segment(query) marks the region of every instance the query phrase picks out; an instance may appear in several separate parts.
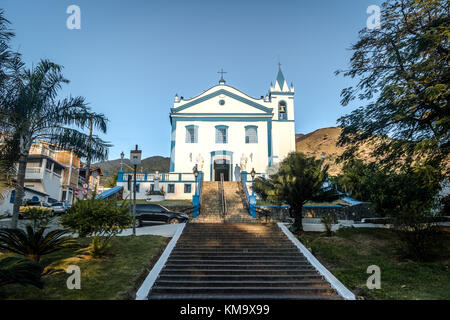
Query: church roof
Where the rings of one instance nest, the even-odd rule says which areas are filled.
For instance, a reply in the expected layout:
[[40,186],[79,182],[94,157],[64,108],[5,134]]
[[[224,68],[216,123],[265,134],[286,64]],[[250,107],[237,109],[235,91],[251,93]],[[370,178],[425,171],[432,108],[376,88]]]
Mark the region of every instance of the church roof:
[[281,90],[283,90],[284,82],[285,84],[285,78],[281,70],[281,67],[279,67],[279,69],[276,82],[279,84]]

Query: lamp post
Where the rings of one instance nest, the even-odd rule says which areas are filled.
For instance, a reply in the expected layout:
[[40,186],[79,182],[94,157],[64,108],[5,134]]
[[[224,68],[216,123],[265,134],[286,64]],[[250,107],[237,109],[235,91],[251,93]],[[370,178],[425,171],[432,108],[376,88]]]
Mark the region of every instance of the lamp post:
[[138,146],[137,144],[135,150],[131,150],[130,153],[130,160],[131,164],[134,166],[134,170],[133,197],[133,234],[135,237],[136,233],[136,186],[137,166],[141,164],[141,159],[142,151],[138,150]]
[[120,171],[123,172],[123,163],[124,157],[125,155],[123,151],[122,151],[120,155],[121,159],[121,166]]
[[195,194],[198,195],[198,178],[199,172],[197,168],[197,165],[195,165],[193,169],[193,173],[195,177],[196,185],[196,189]]
[[250,174],[251,174],[252,180],[252,196],[254,196],[254,181],[256,174],[255,170],[253,167],[252,170]]

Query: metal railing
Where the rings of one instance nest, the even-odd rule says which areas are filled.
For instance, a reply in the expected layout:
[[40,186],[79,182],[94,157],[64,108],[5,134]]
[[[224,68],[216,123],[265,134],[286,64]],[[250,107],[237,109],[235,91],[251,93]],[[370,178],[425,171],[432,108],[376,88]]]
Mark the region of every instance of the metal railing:
[[224,189],[224,174],[222,173],[221,172],[220,177],[219,190],[221,198],[221,202],[222,216],[225,217],[227,213],[227,207],[225,194]]

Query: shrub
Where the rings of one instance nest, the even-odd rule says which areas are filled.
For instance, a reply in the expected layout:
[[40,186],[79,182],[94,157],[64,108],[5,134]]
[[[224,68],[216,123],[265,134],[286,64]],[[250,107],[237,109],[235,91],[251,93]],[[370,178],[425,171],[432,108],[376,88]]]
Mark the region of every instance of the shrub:
[[63,230],[54,230],[46,233],[47,228],[40,228],[39,230],[35,231],[31,225],[27,225],[26,230],[16,229],[0,229],[0,248],[19,254],[31,259],[36,262],[40,261],[41,256],[48,254],[67,247],[73,246],[75,242],[73,238],[67,235],[69,231]]
[[86,237],[91,236],[91,250],[90,252],[93,257],[99,257],[103,255],[108,247],[111,239],[125,228],[130,226],[132,217],[129,212],[129,205],[124,200],[120,206],[111,201],[99,199],[95,199],[95,194],[89,199],[76,202],[61,219],[62,225],[78,233],[80,237]]
[[332,230],[332,225],[337,223],[337,219],[336,219],[335,215],[331,214],[326,214],[328,215],[324,215],[321,219],[321,221],[324,225],[326,229],[326,233],[327,237],[331,237],[333,233]]
[[25,219],[32,220],[32,226],[34,229],[45,228],[48,226],[50,222],[53,215],[52,214],[50,210],[35,207],[31,207],[29,208],[25,208],[23,212],[23,218]]
[[4,258],[0,260],[0,287],[5,285],[12,284],[18,284],[25,285],[29,284],[35,286],[39,288],[43,288],[43,282],[41,276],[43,271],[43,267],[39,264],[27,258],[17,256]]

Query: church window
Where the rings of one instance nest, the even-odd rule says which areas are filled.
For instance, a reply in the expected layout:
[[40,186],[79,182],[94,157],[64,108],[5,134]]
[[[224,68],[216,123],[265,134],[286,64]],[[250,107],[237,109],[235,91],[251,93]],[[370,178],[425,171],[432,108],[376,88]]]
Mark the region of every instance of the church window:
[[186,143],[198,143],[198,126],[187,126],[186,129]]
[[287,105],[285,101],[281,101],[279,104],[279,120],[287,120]]
[[226,126],[216,126],[216,143],[221,144],[227,144],[228,142],[227,135],[228,127]]
[[258,143],[257,128],[256,126],[248,126],[246,127],[245,128],[245,143],[248,144]]

